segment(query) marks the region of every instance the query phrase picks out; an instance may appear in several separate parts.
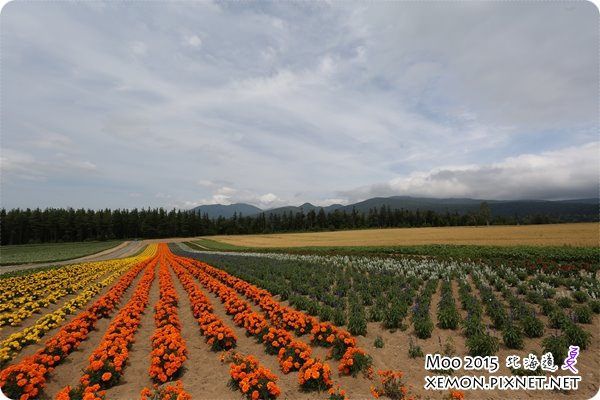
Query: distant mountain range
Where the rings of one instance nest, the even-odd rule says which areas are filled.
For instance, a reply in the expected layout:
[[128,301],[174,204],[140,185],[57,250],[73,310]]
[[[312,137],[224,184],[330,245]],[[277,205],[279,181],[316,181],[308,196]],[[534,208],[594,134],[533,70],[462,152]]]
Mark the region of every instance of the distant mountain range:
[[334,204],[322,207],[306,203],[299,206],[288,206],[264,210],[249,204],[239,203],[228,205],[214,204],[195,207],[191,211],[202,214],[207,214],[209,218],[229,218],[234,215],[253,216],[261,213],[270,214],[296,213],[302,211],[305,215],[312,210],[318,212],[321,207],[327,213],[337,210],[349,213],[354,209],[360,213],[368,213],[371,208],[379,209],[383,206],[393,209],[418,210],[425,211],[429,210],[441,213],[449,212],[462,214],[470,212],[477,212],[483,200],[488,203],[493,216],[504,216],[508,217],[521,216],[547,215],[562,220],[598,220],[600,199],[596,198],[555,201],[537,200],[485,200],[465,198],[447,198],[443,199],[403,196],[393,196],[391,197],[376,197],[348,205]]

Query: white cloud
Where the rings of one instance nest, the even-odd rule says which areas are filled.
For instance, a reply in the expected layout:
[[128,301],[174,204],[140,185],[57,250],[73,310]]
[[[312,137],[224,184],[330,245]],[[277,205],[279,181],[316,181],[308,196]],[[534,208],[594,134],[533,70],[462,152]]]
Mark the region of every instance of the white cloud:
[[12,149],[2,148],[0,159],[0,169],[5,180],[7,175],[13,175],[19,179],[38,180],[43,178],[42,170],[32,155]]
[[134,54],[138,56],[142,56],[146,54],[148,49],[147,45],[144,42],[138,41],[131,43],[131,50]]
[[232,200],[234,195],[238,192],[235,188],[224,186],[219,188],[212,193],[212,197],[210,199],[202,200],[198,203],[203,204],[223,204],[228,205],[236,202]]
[[272,21],[272,26],[280,30],[285,28],[286,23],[282,20],[278,18],[273,18]]
[[200,37],[196,35],[192,35],[187,38],[187,43],[192,47],[196,48],[201,46],[202,45],[202,41]]
[[331,56],[329,55],[325,55],[321,60],[319,66],[319,70],[323,75],[328,76],[332,74],[336,71],[336,66],[335,62]]
[[[273,193],[258,194],[251,190],[245,189],[236,189],[231,187],[223,186],[211,192],[210,197],[199,200],[184,200],[174,206],[188,209],[199,205],[212,204],[222,204],[227,205],[235,203],[244,203],[251,204],[263,209],[273,208],[288,204],[288,201],[284,200]],[[209,187],[214,187],[214,185],[209,185]]]
[[271,99],[288,93],[297,88],[299,81],[297,75],[291,71],[283,69],[271,76],[249,78],[235,83],[231,88],[237,95],[239,99],[246,100],[256,98],[262,98]]
[[28,140],[31,146],[39,147],[44,149],[65,150],[73,143],[72,139],[67,136],[63,134],[48,131],[47,129],[40,129],[40,127],[35,127],[31,127],[39,132],[35,137]]
[[209,180],[201,179],[202,180],[198,180],[197,183],[198,185],[203,186],[210,187],[215,185],[215,183]]
[[217,194],[226,196],[230,196],[236,193],[237,191],[237,190],[230,187],[225,186],[223,187],[222,187],[217,190]]
[[86,160],[77,160],[63,153],[56,153],[52,159],[48,160],[39,160],[32,154],[8,148],[2,148],[0,159],[0,170],[5,181],[12,181],[15,179],[23,179],[35,181],[43,181],[56,178],[71,178],[80,176],[95,172],[99,169],[93,162]]
[[275,60],[275,59],[277,55],[277,50],[271,46],[267,46],[266,48],[261,50],[260,53],[261,55],[265,60],[270,62]]
[[65,165],[74,168],[81,170],[88,171],[95,171],[99,168],[93,162],[85,160],[86,161],[70,160],[65,160]]
[[263,203],[271,203],[275,201],[279,200],[277,196],[272,193],[268,193],[259,197],[259,200]]
[[281,205],[285,202],[273,193],[268,193],[258,197],[257,201],[253,203],[259,207],[259,208],[266,209],[273,208]]
[[344,198],[326,198],[328,199],[321,200],[316,202],[315,205],[324,206],[328,206],[334,204],[340,204],[345,205],[349,204],[348,199]]
[[428,171],[416,171],[393,179],[386,183],[340,192],[354,201],[375,196],[403,195],[433,197],[464,197],[494,199],[564,199],[588,197],[597,197],[599,192],[598,179],[600,168],[599,160],[600,142],[594,142],[583,145],[535,154],[524,154],[507,158],[501,161],[488,164],[439,167]]

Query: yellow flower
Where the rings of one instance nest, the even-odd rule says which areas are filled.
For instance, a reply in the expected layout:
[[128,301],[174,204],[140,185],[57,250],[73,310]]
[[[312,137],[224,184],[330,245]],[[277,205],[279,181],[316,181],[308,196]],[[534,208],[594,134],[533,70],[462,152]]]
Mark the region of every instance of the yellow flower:
[[[69,265],[64,267],[33,273],[29,275],[7,278],[0,281],[0,312],[8,311],[0,315],[0,325],[5,325],[12,322],[16,325],[36,312],[49,305],[51,300],[55,301],[69,293],[79,293],[76,297],[68,301],[60,308],[39,318],[34,324],[18,332],[12,334],[0,342],[0,360],[4,363],[14,358],[25,345],[39,342],[48,331],[58,326],[65,320],[67,315],[72,314],[87,303],[104,287],[109,285],[123,273],[142,260],[155,254],[158,245],[150,245],[138,256],[122,259]],[[108,274],[108,276],[96,284],[91,284],[101,277]],[[16,311],[11,310],[18,307]]]

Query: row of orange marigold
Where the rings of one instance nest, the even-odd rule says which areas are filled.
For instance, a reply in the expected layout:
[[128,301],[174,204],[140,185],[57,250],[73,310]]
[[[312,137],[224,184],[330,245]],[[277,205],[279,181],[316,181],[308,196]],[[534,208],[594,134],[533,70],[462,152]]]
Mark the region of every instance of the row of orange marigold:
[[[369,377],[374,373],[371,367],[372,361],[364,350],[356,349],[357,343],[356,339],[348,332],[340,329],[328,322],[319,323],[317,319],[304,313],[282,305],[269,292],[207,264],[189,259],[184,259],[227,286],[246,296],[259,306],[273,324],[282,330],[293,330],[298,336],[310,332],[310,340],[312,345],[327,347],[332,347],[328,357],[338,360],[342,360],[338,366],[340,373],[356,375],[356,367],[360,366]],[[353,350],[346,354],[352,348]]]
[[129,356],[129,351],[134,339],[135,333],[138,329],[142,314],[148,304],[150,288],[155,277],[157,258],[146,269],[130,300],[119,312],[108,328],[101,341],[89,358],[89,363],[80,379],[80,383],[77,387],[66,386],[56,395],[55,400],[100,400],[104,398],[107,389],[117,384],[121,378]]
[[156,327],[155,331],[151,339],[152,347],[149,374],[155,383],[163,383],[173,380],[181,371],[184,363],[187,358],[186,345],[181,333],[181,326],[177,311],[178,297],[169,270],[168,262],[165,256],[161,255],[159,271],[159,291],[160,295],[159,300],[155,306],[155,310],[154,319]]
[[171,259],[171,266],[188,295],[190,303],[192,314],[199,324],[200,331],[213,351],[228,350],[235,347],[237,342],[237,338],[233,330],[229,327],[218,317],[213,312],[213,308],[212,304],[206,295],[200,289],[188,271],[184,268],[175,260]]
[[[192,313],[197,319],[202,333],[213,351],[224,350],[230,350],[235,346],[237,339],[232,329],[225,325],[213,312],[213,308],[210,301],[196,284],[187,269],[181,265],[175,258],[169,258],[172,267],[189,296]],[[221,357],[221,361],[225,362],[225,354],[230,362],[230,373],[231,379],[229,386],[233,389],[240,390],[249,400],[264,399],[273,399],[280,395],[281,391],[276,384],[278,377],[269,370],[260,365],[254,356],[243,357],[234,353],[226,352]]]
[[[269,318],[273,324],[279,328],[279,332],[268,331],[269,337],[277,337],[277,341],[272,343],[272,347],[278,346],[282,349],[292,341],[291,336],[283,333],[287,330],[293,330],[298,336],[309,332],[305,330],[310,328],[310,341],[314,345],[332,348],[327,357],[341,360],[338,369],[341,374],[357,376],[358,371],[362,371],[369,377],[373,376],[372,360],[364,350],[357,348],[356,339],[348,332],[340,329],[328,322],[319,323],[316,318],[282,305],[277,301],[273,297],[267,290],[261,289],[245,281],[204,263],[189,260],[189,262],[227,287],[232,288],[254,301]],[[284,360],[286,364],[281,366],[285,373],[301,361],[296,359],[289,360],[290,353]],[[294,348],[302,347],[304,343],[296,341]],[[242,307],[237,300],[232,306]],[[267,352],[269,352],[271,346],[267,346]],[[309,357],[304,357],[305,362]],[[299,355],[299,351],[294,353]]]
[[[299,371],[299,385],[304,390],[326,390],[332,387],[331,370],[328,364],[310,357],[311,353],[310,345],[295,339],[288,331],[282,328],[272,326],[262,315],[253,311],[245,300],[239,297],[236,291],[207,273],[203,269],[195,267],[190,259],[178,258],[176,259],[209,290],[217,295],[223,303],[227,314],[232,315],[235,323],[245,329],[249,335],[255,337],[257,341],[263,343],[268,354],[276,354],[282,371],[287,374],[292,371]],[[232,364],[231,371],[236,371],[238,367]],[[257,390],[254,396],[261,396],[261,392]],[[251,393],[248,398],[253,398]],[[232,374],[232,379],[236,379]]]

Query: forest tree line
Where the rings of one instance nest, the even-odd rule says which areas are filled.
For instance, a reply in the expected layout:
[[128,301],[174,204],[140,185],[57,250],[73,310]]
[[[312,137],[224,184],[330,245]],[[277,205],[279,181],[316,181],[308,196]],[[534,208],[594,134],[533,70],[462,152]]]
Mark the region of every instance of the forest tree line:
[[1,245],[121,239],[182,237],[223,234],[242,234],[313,231],[395,227],[463,226],[493,224],[515,224],[548,223],[559,222],[549,216],[539,215],[528,217],[504,217],[492,216],[486,202],[482,204],[478,211],[461,214],[448,212],[442,213],[431,211],[396,209],[384,206],[371,209],[366,213],[353,210],[349,212],[336,210],[325,214],[323,209],[295,213],[269,214],[262,213],[252,216],[235,215],[229,218],[210,219],[206,213],[202,215],[187,211],[173,210],[168,211],[162,208],[146,209],[107,209],[101,210],[62,208],[0,210]]

